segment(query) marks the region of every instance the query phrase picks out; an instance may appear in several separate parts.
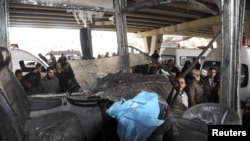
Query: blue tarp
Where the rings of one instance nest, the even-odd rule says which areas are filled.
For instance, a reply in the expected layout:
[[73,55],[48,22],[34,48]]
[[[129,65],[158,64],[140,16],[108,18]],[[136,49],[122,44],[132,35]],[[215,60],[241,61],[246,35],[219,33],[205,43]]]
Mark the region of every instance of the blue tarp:
[[[155,128],[161,125],[164,121],[159,119],[158,118],[160,111],[160,109],[158,99],[158,94],[154,92],[152,92],[142,91],[133,98],[128,100],[122,99],[119,101],[113,103],[110,108],[107,109],[107,114],[114,118],[116,118],[118,122],[118,126],[117,131],[120,141],[141,141],[146,140],[149,135],[153,132]],[[161,137],[157,138],[160,141]]]

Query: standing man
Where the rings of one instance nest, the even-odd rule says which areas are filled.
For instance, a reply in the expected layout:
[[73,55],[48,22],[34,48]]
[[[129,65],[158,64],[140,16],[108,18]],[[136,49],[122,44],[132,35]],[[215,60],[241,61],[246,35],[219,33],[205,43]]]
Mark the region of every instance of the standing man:
[[64,53],[62,53],[60,59],[59,57],[58,62],[60,62],[63,68],[66,64],[67,60],[67,59]]
[[205,82],[201,77],[200,70],[198,70],[195,68],[194,67],[191,71],[192,78],[188,84],[187,87],[187,91],[186,91],[188,95],[189,103],[189,107],[193,106],[197,104],[207,102],[208,88]]
[[52,52],[50,54],[51,65],[49,66],[53,66],[55,69],[56,65],[56,61],[57,63],[56,58]]
[[48,67],[47,70],[47,74],[41,81],[41,88],[44,93],[59,93],[60,91],[59,79],[55,76],[55,71],[53,67]]
[[153,54],[150,56],[153,58],[158,62],[158,60],[160,56],[157,51],[156,49]]
[[41,71],[42,71],[42,65],[39,63],[37,63],[34,70],[33,71],[34,73],[38,73],[39,74],[41,79],[43,79],[44,76],[43,75]]
[[[175,68],[174,61],[171,59],[169,59],[167,63],[167,65],[168,71],[169,71],[176,76],[179,76],[180,72],[178,68],[176,66]],[[166,71],[167,71],[167,70],[166,69]]]
[[217,82],[218,84],[217,80],[214,79],[216,74],[217,73],[215,68],[211,67],[213,68],[209,68],[207,75],[208,76],[204,78],[204,79],[209,90],[208,95],[208,102],[216,102],[212,100],[213,94],[213,92],[212,91],[215,86],[217,86]]

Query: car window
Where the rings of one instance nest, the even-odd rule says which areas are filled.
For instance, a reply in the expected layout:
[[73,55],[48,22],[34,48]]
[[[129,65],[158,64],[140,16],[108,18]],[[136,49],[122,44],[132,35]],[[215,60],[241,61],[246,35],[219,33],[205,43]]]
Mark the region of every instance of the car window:
[[[23,72],[32,72],[35,68],[35,67],[38,62],[35,60],[23,60],[19,61],[19,63],[20,67]],[[42,66],[42,72],[46,72],[46,70],[44,66]]]

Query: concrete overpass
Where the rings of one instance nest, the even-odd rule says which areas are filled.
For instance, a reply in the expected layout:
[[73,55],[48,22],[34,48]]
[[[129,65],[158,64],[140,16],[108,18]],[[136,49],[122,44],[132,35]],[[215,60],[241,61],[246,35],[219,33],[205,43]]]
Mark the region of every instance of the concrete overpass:
[[[180,35],[184,36],[212,38],[220,29],[221,31],[222,23],[222,19],[221,15],[217,15],[217,16],[208,17],[208,18],[199,19],[174,25],[163,27],[158,29],[141,32],[136,33],[136,37],[144,38],[143,39],[145,48],[151,55],[155,49],[157,50],[160,48],[161,42],[158,40],[162,39],[162,35],[166,34],[171,35]],[[250,10],[246,10],[245,13],[245,18],[243,32],[245,33],[246,37],[250,37]],[[218,47],[221,47],[221,37],[216,40]]]

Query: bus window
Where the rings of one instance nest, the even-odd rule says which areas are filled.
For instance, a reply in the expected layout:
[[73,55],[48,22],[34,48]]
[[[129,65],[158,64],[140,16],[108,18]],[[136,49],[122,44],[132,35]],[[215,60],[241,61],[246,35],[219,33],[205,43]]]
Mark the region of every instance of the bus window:
[[248,73],[248,69],[247,65],[243,64],[242,63],[241,68],[240,82],[240,86],[242,87],[246,87],[248,83],[248,76],[249,78]]
[[221,63],[218,61],[205,61],[203,64],[201,72],[203,74],[201,75],[205,77],[206,75],[207,77],[207,73],[208,69],[212,67],[216,69],[217,72],[220,72],[220,67]]
[[197,56],[180,56],[180,66],[182,66],[183,67],[186,61],[188,61],[189,60],[192,64],[192,59]]
[[163,61],[168,60],[170,59],[174,61],[172,62],[175,62],[175,56],[173,55],[161,55],[161,59],[160,57],[161,62],[165,62]]

